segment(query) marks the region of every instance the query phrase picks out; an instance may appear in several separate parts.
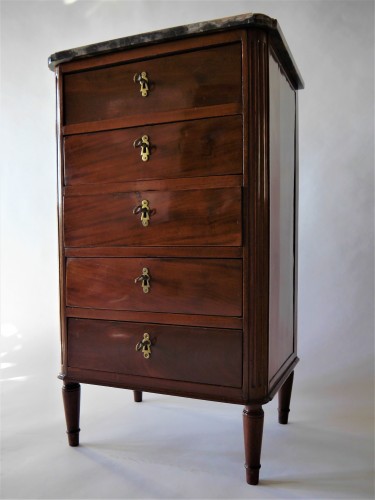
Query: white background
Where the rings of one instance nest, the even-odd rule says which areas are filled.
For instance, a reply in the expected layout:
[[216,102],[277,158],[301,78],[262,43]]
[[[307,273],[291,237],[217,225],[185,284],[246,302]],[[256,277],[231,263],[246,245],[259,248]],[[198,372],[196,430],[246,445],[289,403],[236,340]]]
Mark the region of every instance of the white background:
[[[1,6],[1,266],[2,498],[373,498],[373,406],[374,212],[374,3],[370,1],[95,1],[2,1]],[[262,12],[278,19],[305,81],[306,89],[300,92],[300,132],[299,351],[301,361],[296,370],[290,426],[278,426],[275,400],[265,407],[266,414],[260,486],[252,488],[244,483],[241,408],[236,406],[146,394],[144,404],[134,405],[130,391],[83,386],[81,448],[67,447],[59,380],[58,286],[54,75],[46,68],[49,54],[77,46],[183,24],[249,12]]]

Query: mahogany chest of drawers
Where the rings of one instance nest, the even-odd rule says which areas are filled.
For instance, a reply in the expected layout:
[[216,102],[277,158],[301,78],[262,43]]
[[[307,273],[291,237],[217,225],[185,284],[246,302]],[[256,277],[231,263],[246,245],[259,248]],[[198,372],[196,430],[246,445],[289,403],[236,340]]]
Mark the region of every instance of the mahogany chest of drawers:
[[304,85],[276,21],[263,15],[250,14],[114,40],[55,54],[48,61],[56,76],[57,98],[58,168],[62,369],[63,395],[70,446],[78,446],[80,382],[134,390],[135,401],[142,401],[142,391],[156,392],[245,405],[243,416],[247,481],[253,485],[258,483],[263,423],[262,405],[279,392],[279,423],[287,423],[294,368],[298,360],[296,350],[297,208],[298,171],[297,156],[297,90]]

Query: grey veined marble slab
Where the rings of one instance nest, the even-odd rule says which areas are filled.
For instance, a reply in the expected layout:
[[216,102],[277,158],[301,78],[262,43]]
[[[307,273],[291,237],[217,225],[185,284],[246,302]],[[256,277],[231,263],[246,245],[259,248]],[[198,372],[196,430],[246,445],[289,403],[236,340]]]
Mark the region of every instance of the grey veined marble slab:
[[303,81],[279,26],[277,20],[262,14],[256,14],[248,13],[242,15],[201,22],[169,28],[141,34],[124,37],[89,45],[79,47],[54,53],[49,57],[48,66],[53,71],[57,65],[65,62],[88,57],[102,55],[107,53],[140,46],[153,43],[157,43],[185,38],[204,33],[210,33],[239,28],[249,28],[254,27],[263,29],[267,31],[273,39],[274,44],[278,47],[280,54],[291,70],[298,88],[303,88]]

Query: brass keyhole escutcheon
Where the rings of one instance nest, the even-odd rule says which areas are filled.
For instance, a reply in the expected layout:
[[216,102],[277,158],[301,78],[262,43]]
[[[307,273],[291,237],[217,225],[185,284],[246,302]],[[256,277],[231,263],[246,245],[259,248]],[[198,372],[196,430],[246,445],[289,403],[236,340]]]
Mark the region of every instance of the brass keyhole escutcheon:
[[142,97],[146,97],[148,95],[149,89],[147,73],[144,71],[140,72],[142,73],[136,73],[133,78],[134,82],[139,82],[140,86],[140,92],[142,96]]
[[133,209],[133,214],[136,214],[141,213],[141,222],[144,227],[147,227],[149,224],[151,212],[152,212],[149,206],[149,204],[148,200],[142,200],[141,205],[139,205]]
[[148,333],[144,333],[143,338],[140,342],[137,343],[136,347],[136,351],[142,351],[144,358],[148,359],[150,357],[151,353],[151,343],[150,338]]
[[143,268],[142,273],[142,275],[136,278],[134,281],[136,283],[140,281],[144,293],[148,293],[150,289],[150,282],[151,278],[149,274],[148,268]]
[[141,151],[140,152],[141,159],[145,162],[148,161],[150,154],[150,143],[148,135],[144,135],[140,138],[135,140],[133,144],[134,149],[135,148],[140,147]]

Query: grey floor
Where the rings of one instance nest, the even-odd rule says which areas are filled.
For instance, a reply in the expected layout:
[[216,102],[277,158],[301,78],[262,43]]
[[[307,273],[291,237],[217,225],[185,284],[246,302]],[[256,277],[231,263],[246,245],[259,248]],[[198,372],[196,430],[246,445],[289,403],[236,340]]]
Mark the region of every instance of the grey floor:
[[1,499],[32,499],[195,498],[352,498],[373,498],[373,421],[365,416],[372,413],[364,406],[365,394],[352,389],[350,405],[339,393],[332,397],[332,387],[322,384],[320,392],[307,384],[306,363],[297,367],[290,424],[284,427],[277,423],[277,400],[265,406],[265,424],[262,457],[261,483],[256,487],[245,484],[241,407],[237,406],[146,393],[142,404],[133,403],[131,391],[82,385],[81,447],[69,448],[66,439],[61,398],[61,383],[56,378],[57,354],[54,343],[46,341],[46,350],[33,351],[33,339],[17,339],[16,335],[3,340],[2,360],[2,464]]

